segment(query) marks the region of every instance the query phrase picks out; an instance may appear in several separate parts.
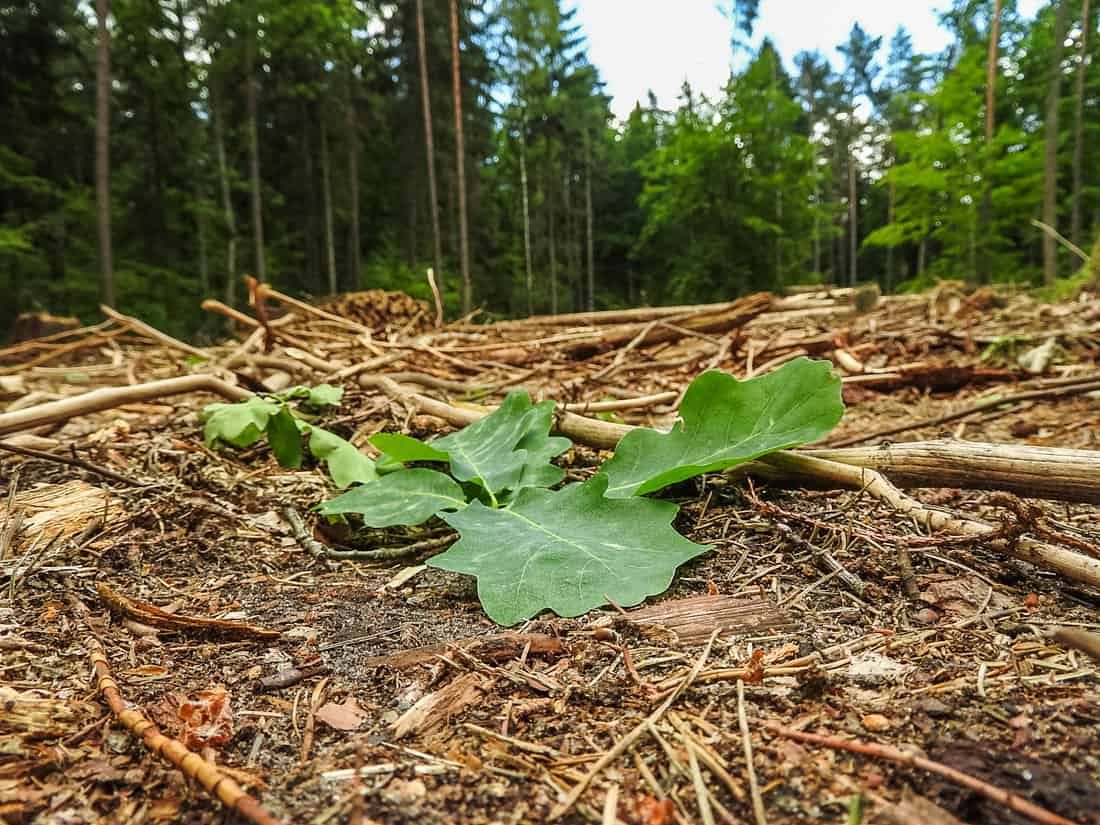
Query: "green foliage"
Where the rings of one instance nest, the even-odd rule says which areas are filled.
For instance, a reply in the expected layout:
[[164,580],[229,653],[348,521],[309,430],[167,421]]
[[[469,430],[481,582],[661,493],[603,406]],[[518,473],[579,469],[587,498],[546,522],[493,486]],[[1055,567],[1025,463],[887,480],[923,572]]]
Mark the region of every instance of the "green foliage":
[[[854,269],[889,289],[943,277],[1035,281],[1042,235],[1029,224],[1043,191],[1044,102],[1055,34],[1050,3],[1031,20],[1003,3],[993,141],[985,145],[984,94],[991,3],[957,0],[941,16],[954,41],[940,54],[919,54],[905,29],[894,33],[881,66],[883,33],[852,26],[832,66],[823,53],[800,53],[792,76],[767,38],[755,49],[743,36],[753,26],[755,1],[725,0],[738,67],[726,88],[709,100],[686,86],[678,101],[648,99],[617,124],[571,5],[559,0],[458,1],[471,260],[476,301],[491,315],[718,299],[795,282],[845,283]],[[116,283],[120,308],[170,332],[217,334],[219,321],[198,309],[204,296],[241,303],[240,274],[257,271],[249,174],[251,123],[243,89],[254,82],[260,103],[256,126],[267,279],[286,292],[306,297],[362,288],[399,289],[430,301],[424,270],[434,256],[423,151],[415,4],[322,0],[229,2],[114,0],[111,4],[111,209]],[[0,291],[0,330],[16,312],[34,309],[97,319],[99,270],[94,189],[95,22],[89,6],[61,0],[0,0],[0,122],[20,125],[0,132]],[[1100,208],[1100,36],[1081,48],[1080,4],[1071,4],[1057,173],[1058,229],[1069,237],[1072,194],[1078,189],[1078,246],[1089,247]],[[424,4],[425,37],[437,169],[456,167],[448,5]],[[439,191],[442,301],[450,318],[459,307],[457,185],[445,174]],[[1076,83],[1083,76],[1080,187],[1074,175]],[[850,171],[854,172],[855,215],[849,216]]]
[[324,515],[339,515],[353,513],[361,517],[365,525],[376,528],[404,525],[408,526],[420,524],[438,513],[465,508],[468,502],[460,485],[442,473],[426,469],[415,468],[379,477],[377,481],[357,487],[342,495],[321,504],[317,510]]
[[378,434],[370,440],[386,453],[386,461],[448,463],[451,473],[468,488],[432,469],[399,469],[318,506],[328,516],[358,515],[368,527],[419,524],[435,514],[460,532],[460,541],[427,564],[478,577],[479,596],[489,616],[501,624],[513,624],[548,608],[562,615],[577,615],[608,601],[630,606],[667,588],[678,565],[708,549],[678,536],[670,525],[678,507],[640,496],[704,472],[723,469],[764,454],[822,437],[837,423],[843,411],[839,379],[832,375],[829,363],[802,358],[769,375],[742,382],[720,372],[707,372],[692,381],[681,408],[683,426],[667,434],[639,428],[620,441],[615,456],[590,480],[554,491],[546,489],[560,482],[564,473],[549,462],[569,447],[568,439],[550,436],[553,402],[533,405],[525,391],[511,392],[495,411],[463,429],[428,443],[398,434]]
[[508,394],[501,405],[489,415],[458,431],[427,444],[406,436],[381,434],[373,437],[370,442],[389,457],[399,462],[420,461],[448,461],[454,478],[481,486],[495,505],[497,493],[526,486],[551,486],[561,480],[563,473],[549,462],[570,447],[568,439],[548,436],[554,408],[553,401],[533,405],[526,391],[516,391]]
[[670,525],[679,507],[672,503],[645,499],[614,500],[604,497],[606,477],[599,475],[582,484],[573,484],[556,491],[525,487],[507,508],[489,508],[476,501],[458,512],[443,514],[442,519],[461,533],[460,541],[428,562],[431,566],[478,577],[478,595],[488,616],[501,625],[513,625],[549,608],[561,616],[576,616],[610,600],[627,607],[668,589],[677,566],[711,549],[682,538]]
[[324,384],[311,388],[295,387],[271,396],[254,396],[234,404],[218,403],[208,405],[204,410],[204,441],[211,449],[223,444],[238,448],[250,447],[266,435],[279,465],[295,469],[301,466],[303,455],[302,437],[307,435],[309,452],[318,460],[324,461],[335,485],[340,488],[373,481],[378,475],[373,462],[346,440],[303,419],[304,414],[289,404],[296,400],[312,408],[339,405],[344,391],[331,385]]
[[641,427],[632,431],[620,441],[613,458],[602,467],[609,479],[607,496],[615,498],[643,495],[707,472],[723,470],[773,451],[817,440],[830,432],[843,415],[840,379],[832,373],[829,362],[798,358],[763,376],[743,381],[718,371],[708,371],[694,380],[685,394],[680,410],[681,421],[668,434]]

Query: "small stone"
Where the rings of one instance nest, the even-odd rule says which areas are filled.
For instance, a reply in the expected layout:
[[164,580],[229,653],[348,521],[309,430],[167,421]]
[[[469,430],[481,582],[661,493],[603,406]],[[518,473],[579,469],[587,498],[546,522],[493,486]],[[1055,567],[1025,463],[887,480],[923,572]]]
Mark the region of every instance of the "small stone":
[[917,709],[934,718],[944,718],[950,716],[952,712],[950,707],[941,701],[935,698],[926,698],[916,704]]
[[885,716],[881,714],[866,714],[861,719],[861,723],[864,729],[873,732],[880,732],[888,730],[891,726],[890,720]]

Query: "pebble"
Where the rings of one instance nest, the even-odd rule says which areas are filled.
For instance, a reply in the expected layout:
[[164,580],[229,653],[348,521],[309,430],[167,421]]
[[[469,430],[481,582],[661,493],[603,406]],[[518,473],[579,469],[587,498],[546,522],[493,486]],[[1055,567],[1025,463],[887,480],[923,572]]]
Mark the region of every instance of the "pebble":
[[873,732],[879,732],[887,730],[891,727],[891,722],[887,717],[881,714],[866,714],[861,719],[861,723],[864,729]]
[[942,718],[950,716],[952,712],[950,707],[943,702],[935,698],[927,698],[916,703],[916,708],[931,717],[936,718]]

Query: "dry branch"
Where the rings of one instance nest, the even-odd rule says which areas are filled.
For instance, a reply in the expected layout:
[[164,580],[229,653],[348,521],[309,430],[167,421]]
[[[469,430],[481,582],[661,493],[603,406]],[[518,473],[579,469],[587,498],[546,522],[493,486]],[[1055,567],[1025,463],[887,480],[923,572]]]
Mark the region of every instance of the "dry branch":
[[280,638],[281,632],[241,622],[215,619],[211,618],[169,613],[151,604],[122,595],[99,581],[96,586],[98,595],[105,605],[115,612],[125,617],[147,625],[178,631],[201,631],[228,638],[245,639],[276,640]]
[[800,742],[809,743],[883,759],[929,771],[945,778],[957,785],[967,788],[1045,825],[1077,825],[1071,821],[1032,803],[1015,793],[999,788],[944,764],[889,746],[797,731],[770,721],[763,721],[763,726],[777,735]]
[[[802,478],[816,482],[824,482],[862,490],[884,502],[900,513],[915,519],[921,525],[936,531],[948,531],[959,535],[980,537],[995,533],[995,528],[981,521],[957,517],[925,506],[901,492],[884,476],[872,469],[856,467],[792,452],[780,451],[761,458],[759,464],[777,468],[788,478]],[[1012,542],[1001,540],[990,541],[990,545],[1011,556],[1094,587],[1100,587],[1100,561],[1055,546],[1024,538]]]
[[894,435],[915,429],[937,426],[1006,405],[1047,398],[1063,398],[1100,390],[1100,380],[1092,376],[1092,380],[1066,385],[1054,386],[1005,395],[996,395],[980,400],[957,411],[932,418],[886,428],[866,433],[835,439],[827,438],[821,442],[824,446],[841,447]]
[[143,740],[147,748],[177,767],[190,779],[196,781],[225,805],[256,825],[282,825],[281,821],[265,809],[260,802],[243,790],[235,780],[212,763],[208,762],[181,743],[162,734],[153,722],[138,710],[129,707],[111,673],[103,646],[95,636],[89,634],[85,641],[97,678],[97,688],[118,720],[132,733]]
[[249,398],[253,394],[210,375],[200,374],[161,380],[132,386],[104,388],[61,400],[38,405],[15,412],[0,414],[0,435],[48,424],[54,424],[71,418],[121,406],[170,396],[196,392],[212,392],[234,402]]
[[140,482],[104,467],[98,466],[77,457],[69,457],[14,444],[4,441],[0,441],[0,451],[79,468],[115,481],[132,486],[140,486]]
[[1100,504],[1100,451],[1093,451],[948,440],[935,440],[857,448],[808,450],[805,454],[813,457],[876,470],[887,474],[894,483],[904,487],[951,487],[1010,491],[1021,496]]
[[105,305],[100,305],[100,310],[109,318],[122,324],[138,333],[161,343],[170,348],[175,349],[207,361],[211,358],[210,354],[203,350],[166,334],[137,318],[125,315]]
[[582,340],[562,348],[563,352],[572,358],[583,358],[629,345],[639,334],[645,332],[645,345],[650,346],[660,343],[677,340],[689,333],[725,333],[744,325],[769,309],[775,300],[769,293],[757,293],[734,302],[726,308],[718,312],[704,311],[682,318],[677,327],[661,324],[647,331],[650,322],[610,328],[597,338]]

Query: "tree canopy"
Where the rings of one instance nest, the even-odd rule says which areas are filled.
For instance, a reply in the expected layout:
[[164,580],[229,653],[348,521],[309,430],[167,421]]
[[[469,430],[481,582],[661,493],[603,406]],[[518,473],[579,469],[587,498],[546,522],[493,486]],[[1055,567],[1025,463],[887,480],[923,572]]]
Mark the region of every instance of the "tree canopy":
[[[316,297],[334,291],[393,287],[427,298],[426,268],[434,266],[450,315],[462,308],[461,250],[467,240],[473,304],[501,316],[647,303],[711,301],[794,283],[875,281],[887,289],[926,284],[939,277],[1041,283],[1044,255],[1057,274],[1069,275],[1079,264],[1063,245],[1045,251],[1040,219],[1080,248],[1091,245],[1100,213],[1100,152],[1094,151],[1099,80],[1087,70],[1098,47],[1094,12],[1077,0],[1057,0],[1029,20],[1010,1],[954,0],[941,17],[953,40],[942,53],[918,54],[906,30],[872,34],[856,23],[834,59],[806,52],[786,64],[767,37],[754,48],[757,2],[725,2],[734,72],[714,99],[685,85],[674,109],[661,109],[652,96],[617,122],[572,7],[558,0],[458,0],[454,33],[448,2],[423,2],[423,52],[419,45],[417,3],[368,0],[110,0],[100,35],[94,8],[68,0],[0,1],[0,173],[0,326],[22,311],[41,309],[93,318],[107,276],[121,307],[171,331],[213,325],[197,308],[205,295],[242,303],[241,275],[259,275],[292,294]],[[110,170],[97,217],[97,71],[108,104],[100,119]],[[454,88],[459,88],[463,140],[457,141]],[[103,259],[103,209],[113,255]]]

